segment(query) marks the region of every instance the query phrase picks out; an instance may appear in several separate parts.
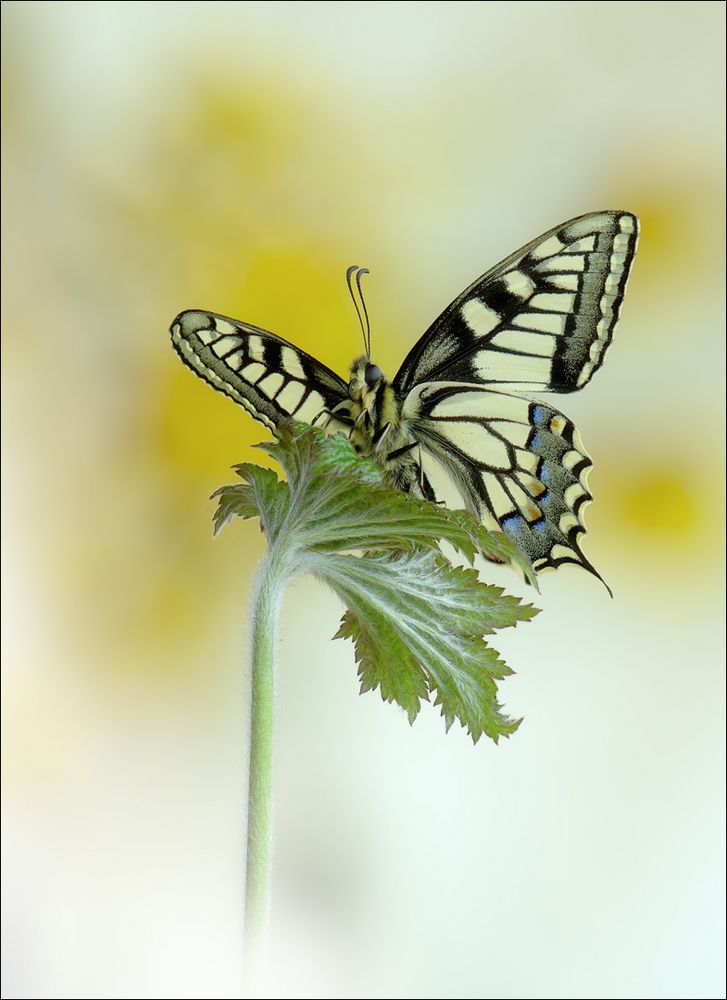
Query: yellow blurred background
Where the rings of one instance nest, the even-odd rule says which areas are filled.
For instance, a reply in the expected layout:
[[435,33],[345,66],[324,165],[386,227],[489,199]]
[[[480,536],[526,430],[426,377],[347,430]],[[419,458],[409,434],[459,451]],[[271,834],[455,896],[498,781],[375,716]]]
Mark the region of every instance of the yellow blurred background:
[[[342,612],[334,597],[305,579],[285,599],[278,692],[272,997],[722,997],[723,980],[723,450],[724,446],[723,185],[724,6],[719,3],[3,3],[4,835],[3,997],[240,997],[245,786],[247,605],[262,542],[256,524],[240,522],[212,541],[210,495],[267,432],[183,367],[169,346],[168,325],[181,308],[203,307],[277,331],[344,374],[361,341],[343,279],[347,264],[366,264],[375,360],[390,375],[439,311],[481,272],[544,230],[585,211],[621,207],[641,216],[642,237],[617,336],[603,370],[583,394],[555,401],[577,424],[596,463],[586,551],[616,595],[574,567],[542,577],[539,618],[500,637],[500,648],[518,674],[501,685],[502,700],[526,721],[509,742],[472,744],[426,709],[411,730],[402,712],[358,691],[351,644],[330,641]],[[488,566],[491,579],[532,600],[515,575]]]

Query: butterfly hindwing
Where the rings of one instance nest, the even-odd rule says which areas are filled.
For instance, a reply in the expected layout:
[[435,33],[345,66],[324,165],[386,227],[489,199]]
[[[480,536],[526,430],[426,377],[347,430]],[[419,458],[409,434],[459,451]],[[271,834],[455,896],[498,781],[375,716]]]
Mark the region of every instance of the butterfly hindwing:
[[582,388],[600,366],[614,332],[638,236],[638,219],[628,212],[608,211],[581,216],[557,227],[523,247],[475,281],[438,318],[410,352],[392,383],[401,395],[417,384],[434,379],[482,384],[496,383],[529,391],[570,392]]
[[327,423],[327,414],[347,400],[347,385],[340,377],[314,358],[276,335],[242,322],[201,310],[188,310],[179,314],[171,325],[172,343],[184,362],[211,385],[229,396],[273,431],[282,420],[291,417],[311,424],[321,421]]
[[437,499],[446,499],[448,506],[466,506],[488,529],[505,531],[528,556],[537,572],[567,562],[579,563],[598,575],[580,551],[579,538],[585,531],[583,512],[591,497],[586,481],[592,463],[573,424],[552,406],[486,387],[431,381],[415,388],[406,399],[405,414],[426,455],[424,471]]

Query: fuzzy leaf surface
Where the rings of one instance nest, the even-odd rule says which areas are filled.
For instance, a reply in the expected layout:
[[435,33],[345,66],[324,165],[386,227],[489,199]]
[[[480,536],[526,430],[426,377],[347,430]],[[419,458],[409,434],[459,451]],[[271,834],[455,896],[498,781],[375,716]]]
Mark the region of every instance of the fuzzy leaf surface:
[[347,607],[337,636],[353,639],[362,691],[379,689],[384,700],[399,703],[413,723],[423,701],[434,697],[434,704],[440,705],[448,729],[456,718],[477,742],[483,732],[495,741],[513,732],[521,721],[507,718],[497,701],[496,682],[512,672],[483,638],[483,634],[533,617],[537,610],[503,594],[502,589],[481,583],[475,570],[453,566],[437,553],[420,549],[410,553],[366,555],[358,558],[340,554],[328,557],[314,570],[341,598]]

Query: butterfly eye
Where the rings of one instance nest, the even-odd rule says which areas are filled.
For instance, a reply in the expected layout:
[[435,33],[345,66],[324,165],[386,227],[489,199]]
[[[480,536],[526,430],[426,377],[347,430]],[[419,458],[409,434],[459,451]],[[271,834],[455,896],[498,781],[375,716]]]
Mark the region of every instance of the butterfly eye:
[[365,370],[365,379],[368,385],[371,386],[378,382],[381,379],[382,375],[381,371],[377,365],[371,364],[367,364]]

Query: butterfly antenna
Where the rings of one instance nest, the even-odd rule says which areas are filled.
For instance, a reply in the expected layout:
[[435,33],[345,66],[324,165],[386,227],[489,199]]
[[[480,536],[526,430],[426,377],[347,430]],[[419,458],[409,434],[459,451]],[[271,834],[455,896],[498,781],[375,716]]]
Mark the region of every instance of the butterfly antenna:
[[358,265],[352,265],[347,269],[346,276],[347,286],[357,314],[364,338],[364,344],[366,349],[366,342],[363,319],[354,291],[352,283],[352,277],[353,273],[359,270]]
[[[365,273],[369,273],[368,269],[359,267],[358,265],[351,265],[347,270],[346,274],[347,286],[357,314],[361,328],[367,357],[370,357],[370,324],[366,308],[361,289],[361,276]],[[361,304],[361,308],[355,294],[352,279],[355,271],[356,275],[356,286]]]
[[361,287],[361,280],[363,275],[371,273],[368,268],[359,268],[356,274],[356,283],[366,323],[366,331],[364,338],[367,356],[370,360],[371,352],[371,329],[369,316],[366,308],[365,301]]

